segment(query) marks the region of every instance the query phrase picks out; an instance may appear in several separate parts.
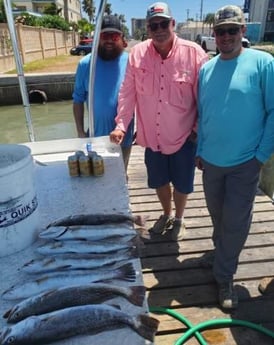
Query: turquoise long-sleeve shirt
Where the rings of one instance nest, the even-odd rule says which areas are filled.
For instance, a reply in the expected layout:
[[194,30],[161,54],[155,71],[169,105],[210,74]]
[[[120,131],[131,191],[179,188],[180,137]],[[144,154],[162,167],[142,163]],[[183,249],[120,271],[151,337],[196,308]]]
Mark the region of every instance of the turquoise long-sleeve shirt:
[[[94,86],[93,106],[94,120],[94,137],[109,135],[116,125],[115,121],[115,117],[117,113],[118,95],[121,85],[124,79],[126,69],[128,60],[128,52],[124,52],[114,60],[104,60],[97,56],[96,64]],[[89,54],[80,60],[78,65],[75,77],[75,82],[73,95],[73,101],[76,103],[88,103],[89,82],[91,54]],[[128,129],[122,144],[123,147],[129,147],[132,143],[133,137],[134,121],[132,121]]]
[[199,96],[198,139],[197,156],[201,157],[208,162],[217,166],[225,167],[237,165],[256,157],[262,163],[269,159],[274,150],[274,59],[270,54],[252,49],[246,49],[237,57],[230,60],[223,60],[218,55],[202,66],[199,77]]

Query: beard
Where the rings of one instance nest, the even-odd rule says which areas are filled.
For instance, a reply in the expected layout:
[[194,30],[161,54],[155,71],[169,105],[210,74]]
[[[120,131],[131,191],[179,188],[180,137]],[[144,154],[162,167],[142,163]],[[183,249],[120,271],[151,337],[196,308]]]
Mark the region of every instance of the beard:
[[100,45],[99,44],[98,51],[98,55],[104,60],[113,60],[116,58],[122,53],[123,50],[124,49],[119,46],[117,46],[113,45],[113,49],[106,49],[104,46]]

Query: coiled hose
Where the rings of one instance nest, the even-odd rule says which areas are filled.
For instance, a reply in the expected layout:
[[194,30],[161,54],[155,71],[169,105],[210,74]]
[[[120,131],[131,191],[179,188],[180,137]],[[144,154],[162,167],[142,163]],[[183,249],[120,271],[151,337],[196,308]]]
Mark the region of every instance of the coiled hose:
[[207,329],[211,329],[215,327],[225,327],[240,326],[250,328],[257,331],[262,333],[274,339],[274,332],[273,332],[262,326],[248,321],[235,319],[218,319],[206,321],[199,324],[195,326],[192,325],[189,320],[182,315],[175,311],[167,308],[159,307],[150,307],[149,311],[153,313],[157,313],[166,314],[171,316],[181,322],[189,328],[173,345],[182,345],[192,337],[195,336],[200,345],[208,345],[204,338],[199,332]]

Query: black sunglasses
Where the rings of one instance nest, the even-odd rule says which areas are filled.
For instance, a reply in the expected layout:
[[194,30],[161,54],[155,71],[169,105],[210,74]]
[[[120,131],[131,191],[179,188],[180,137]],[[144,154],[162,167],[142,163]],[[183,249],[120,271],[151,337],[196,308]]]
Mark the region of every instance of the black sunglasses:
[[160,27],[162,29],[167,29],[169,27],[170,21],[171,20],[165,20],[157,23],[155,23],[157,22],[149,24],[148,23],[148,27],[149,27],[151,31],[155,31]]
[[224,36],[227,32],[230,35],[235,35],[239,33],[240,29],[240,27],[235,27],[231,28],[225,29],[218,28],[220,29],[215,29],[214,31],[216,36]]

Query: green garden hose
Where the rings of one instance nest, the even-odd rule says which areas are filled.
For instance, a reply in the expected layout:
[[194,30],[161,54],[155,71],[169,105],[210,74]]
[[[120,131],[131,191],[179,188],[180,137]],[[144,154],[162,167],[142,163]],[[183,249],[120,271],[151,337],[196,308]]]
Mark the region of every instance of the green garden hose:
[[[150,310],[150,312],[157,313],[162,313],[167,314],[171,316],[184,324],[190,329],[193,329],[193,326],[189,320],[182,315],[175,311],[171,309],[159,307],[151,307]],[[201,345],[207,345],[207,344],[202,335],[198,332],[194,332],[194,335],[198,341]]]
[[254,330],[258,331],[274,339],[274,333],[266,328],[260,325],[247,321],[235,319],[217,319],[204,322],[198,324],[198,325],[194,326],[184,317],[180,314],[171,309],[159,307],[151,307],[149,312],[156,313],[160,313],[167,314],[175,318],[185,324],[189,328],[188,331],[183,334],[173,345],[182,345],[194,335],[198,341],[202,345],[208,345],[204,339],[199,332],[207,329],[211,329],[215,327],[223,327],[240,326],[250,328]]

